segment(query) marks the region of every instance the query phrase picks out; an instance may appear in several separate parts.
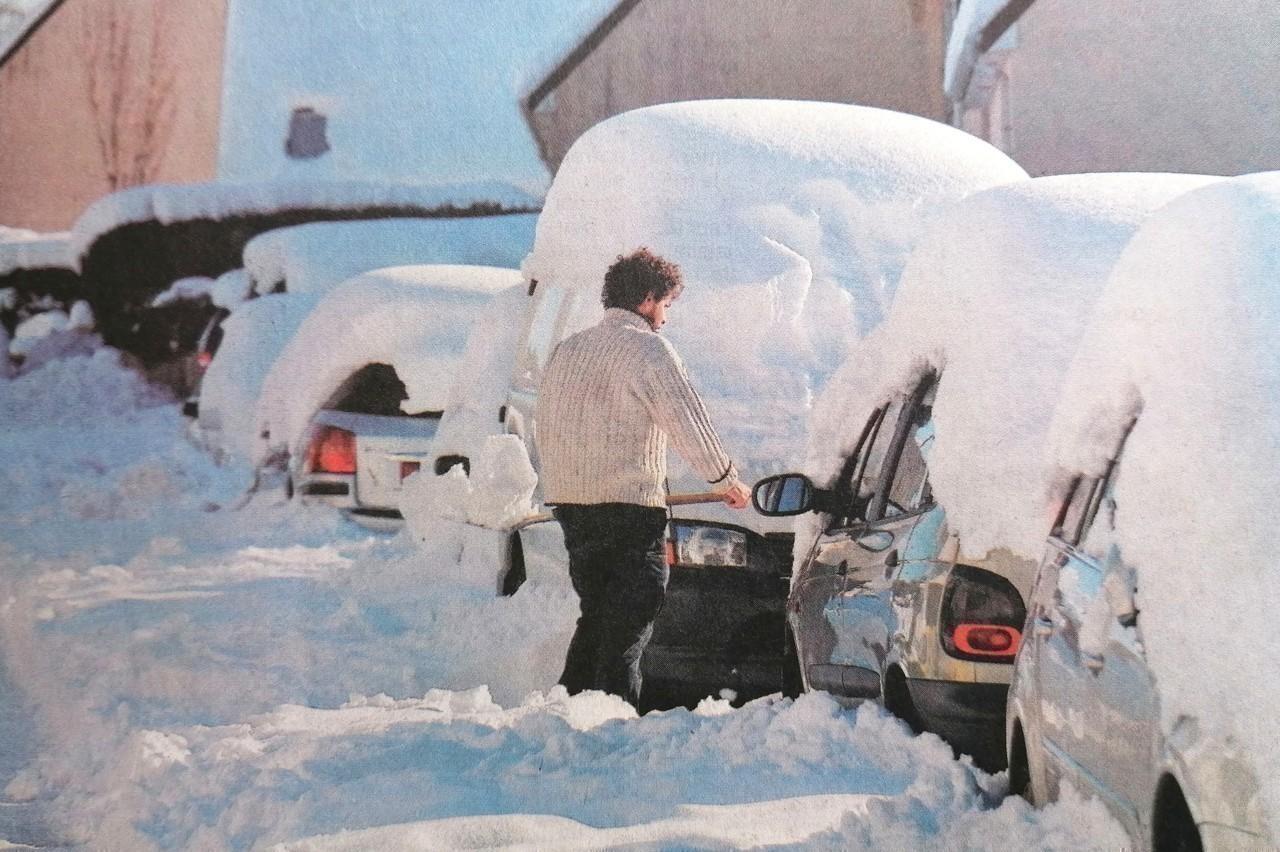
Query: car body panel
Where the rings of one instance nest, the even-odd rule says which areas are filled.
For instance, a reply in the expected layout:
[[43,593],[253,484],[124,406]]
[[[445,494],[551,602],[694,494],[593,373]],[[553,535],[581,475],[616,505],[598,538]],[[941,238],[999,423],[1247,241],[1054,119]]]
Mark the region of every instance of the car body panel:
[[[1073,544],[1056,529],[1045,550],[1028,605],[1026,636],[1015,663],[1006,720],[1006,744],[1011,749],[1015,731],[1021,730],[1025,744],[1030,797],[1039,804],[1060,798],[1064,783],[1103,801],[1140,848],[1151,848],[1157,828],[1159,793],[1163,785],[1176,784],[1198,828],[1205,849],[1268,849],[1258,786],[1237,745],[1188,717],[1180,717],[1166,736],[1162,729],[1158,685],[1144,658],[1140,615],[1133,607],[1133,574],[1113,545],[1106,553],[1085,543]],[[1076,483],[1062,512],[1065,517],[1080,485]]]

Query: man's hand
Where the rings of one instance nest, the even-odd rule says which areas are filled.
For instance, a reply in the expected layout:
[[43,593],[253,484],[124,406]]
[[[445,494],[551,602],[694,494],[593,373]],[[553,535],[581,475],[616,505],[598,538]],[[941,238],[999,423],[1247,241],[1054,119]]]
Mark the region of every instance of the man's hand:
[[741,509],[746,507],[750,501],[751,493],[747,486],[740,481],[735,480],[734,482],[726,491],[722,492],[722,498],[727,505],[735,509]]

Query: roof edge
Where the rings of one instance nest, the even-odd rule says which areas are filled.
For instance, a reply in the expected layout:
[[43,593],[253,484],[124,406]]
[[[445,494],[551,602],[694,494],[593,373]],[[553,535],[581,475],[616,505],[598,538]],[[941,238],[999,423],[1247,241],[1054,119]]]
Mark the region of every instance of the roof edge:
[[976,37],[971,39],[966,43],[957,66],[956,76],[946,93],[954,102],[962,102],[967,95],[975,67],[980,59],[1020,18],[1036,0],[1007,0],[976,33]]
[[6,45],[0,49],[0,67],[3,67],[10,57],[17,53],[29,39],[59,7],[61,7],[65,0],[48,0],[43,9],[38,13],[27,20],[14,38]]
[[527,126],[537,145],[540,159],[546,164],[548,155],[545,144],[533,121],[533,113],[542,102],[589,56],[593,53],[608,36],[642,0],[620,0],[617,4],[520,102],[521,111]]

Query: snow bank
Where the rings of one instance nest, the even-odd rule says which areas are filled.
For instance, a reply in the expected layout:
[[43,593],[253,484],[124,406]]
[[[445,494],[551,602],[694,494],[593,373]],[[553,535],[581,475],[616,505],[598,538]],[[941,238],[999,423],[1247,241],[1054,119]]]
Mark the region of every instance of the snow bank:
[[73,269],[74,265],[70,250],[70,235],[66,233],[38,233],[33,231],[0,227],[0,276],[8,275],[18,270],[47,268],[62,269]]
[[474,205],[496,205],[504,209],[526,210],[538,207],[537,197],[497,181],[444,184],[358,182],[350,181],[269,180],[251,183],[213,182],[175,185],[157,184],[124,189],[98,199],[85,210],[73,225],[67,253],[78,264],[100,236],[128,224],[155,220],[163,224],[200,219],[220,220],[231,217],[304,209],[355,210],[371,207],[399,207],[433,210],[450,207],[466,209]]
[[339,285],[320,299],[292,337],[262,384],[254,425],[267,439],[256,446],[253,458],[259,460],[272,450],[285,449],[294,454],[310,419],[337,387],[358,369],[370,363],[390,364],[405,384],[409,398],[400,405],[407,414],[444,410],[453,381],[453,372],[465,346],[469,330],[478,310],[496,293],[522,280],[517,270],[488,267],[436,265],[392,268],[364,274]]
[[563,580],[530,579],[513,598],[441,578],[442,552],[417,550],[406,538],[373,539],[332,512],[263,494],[239,511],[226,507],[247,479],[247,468],[216,466],[185,439],[177,406],[161,402],[109,349],[49,364],[35,375],[0,381],[0,615],[0,642],[14,702],[19,691],[41,734],[36,759],[5,787],[6,800],[39,803],[55,845],[144,850],[263,848],[278,842],[305,848],[368,848],[411,844],[444,849],[468,841],[599,846],[629,841],[663,846],[772,843],[839,848],[901,842],[912,848],[982,847],[1007,840],[1020,848],[1117,847],[1119,837],[1100,806],[1067,802],[1036,812],[1017,798],[994,807],[1000,783],[955,760],[936,736],[911,737],[904,725],[871,706],[851,714],[820,693],[792,702],[771,697],[735,710],[722,701],[639,718],[619,699],[593,692],[570,698],[554,684],[577,613],[576,598]]
[[[522,112],[522,98],[616,6],[616,0],[491,0],[462,4],[416,0],[381,0],[376,15],[357,4],[329,4],[318,18],[313,3],[302,0],[279,0],[269,4],[237,4],[229,11],[218,173],[223,179],[254,180],[266,178],[408,180],[465,181],[481,176],[504,181],[541,193],[550,177]],[[307,107],[325,118],[328,151],[313,159],[293,159],[283,150],[293,112]]]
[[320,222],[273,230],[249,240],[244,250],[244,261],[257,293],[264,294],[278,288],[297,293],[328,289],[354,275],[374,269],[415,264],[460,264],[517,268],[532,245],[536,216],[532,214],[512,214],[503,216],[438,219],[389,219],[368,221]]
[[[1045,464],[1047,433],[1069,362],[1114,262],[1141,222],[1163,203],[1212,179],[1187,175],[1099,174],[1040,178],[976,193],[951,209],[920,242],[906,266],[896,302],[888,320],[854,350],[815,408],[806,471],[820,483],[830,485],[873,409],[897,392],[908,391],[930,368],[942,373],[934,405],[936,440],[929,462],[932,491],[946,509],[949,528],[960,535],[964,552],[978,557],[996,547],[1007,547],[1027,559],[1039,559],[1047,529],[1043,511],[1051,480]],[[800,522],[796,553],[806,551],[818,521],[810,517]]]
[[766,474],[801,460],[810,397],[845,358],[850,345],[880,322],[892,300],[905,259],[924,225],[947,205],[976,190],[1026,177],[1016,164],[984,142],[952,128],[914,116],[849,105],[780,101],[734,100],[668,104],[637,110],[602,122],[576,141],[558,172],[539,220],[534,249],[523,267],[528,278],[572,289],[578,304],[566,334],[590,324],[601,316],[599,294],[604,272],[617,256],[644,245],[681,265],[687,285],[665,330],[683,357],[744,479]]
[[[53,351],[78,346],[73,338],[91,333],[96,322],[91,308],[86,301],[76,301],[68,313],[57,309],[47,310],[29,317],[18,324],[6,350],[10,355],[30,360],[47,360]],[[39,349],[44,349],[43,359],[37,358]]]
[[1132,416],[1139,417],[1126,445],[1115,493],[1117,538],[1125,562],[1137,568],[1140,626],[1149,664],[1157,676],[1166,731],[1184,714],[1198,718],[1200,730],[1236,740],[1253,761],[1273,835],[1280,829],[1280,756],[1271,709],[1280,693],[1275,666],[1280,650],[1274,615],[1280,606],[1280,563],[1274,550],[1273,509],[1280,487],[1280,221],[1280,172],[1219,182],[1181,197],[1152,217],[1137,233],[1118,262],[1073,366],[1053,430],[1054,458],[1064,472],[1102,473]]

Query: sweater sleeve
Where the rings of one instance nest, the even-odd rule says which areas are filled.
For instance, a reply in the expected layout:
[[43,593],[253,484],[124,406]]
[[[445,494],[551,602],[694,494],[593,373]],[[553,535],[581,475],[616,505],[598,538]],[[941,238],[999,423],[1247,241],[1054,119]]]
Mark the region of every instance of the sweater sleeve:
[[737,480],[737,473],[712,424],[704,403],[692,386],[682,363],[670,344],[659,338],[641,370],[635,371],[637,393],[656,425],[666,433],[678,453],[694,470],[712,485],[725,486]]

